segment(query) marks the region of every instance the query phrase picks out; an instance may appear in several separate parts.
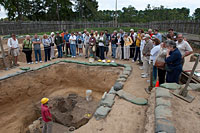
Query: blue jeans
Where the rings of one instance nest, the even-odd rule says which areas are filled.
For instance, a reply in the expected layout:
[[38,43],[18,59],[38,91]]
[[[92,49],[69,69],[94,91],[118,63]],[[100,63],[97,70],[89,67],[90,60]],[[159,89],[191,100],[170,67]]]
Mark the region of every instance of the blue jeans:
[[157,67],[155,66],[153,66],[153,80],[157,80]]
[[40,49],[38,50],[34,50],[35,56],[35,61],[38,61],[38,54],[39,56],[39,61],[43,60],[41,58],[41,50]]
[[116,55],[116,44],[112,44],[112,55],[115,59]]
[[76,44],[70,44],[70,48],[71,54],[72,56],[76,56]]
[[58,58],[62,58],[63,55],[62,50],[62,45],[58,45],[57,47],[58,53]]
[[45,61],[46,63],[48,59],[50,62],[50,54],[51,48],[49,47],[44,47],[45,55]]
[[134,61],[136,61],[139,55],[139,61],[141,61],[141,57],[140,53],[141,55],[140,51],[140,47],[137,47],[136,45],[136,51],[134,59]]

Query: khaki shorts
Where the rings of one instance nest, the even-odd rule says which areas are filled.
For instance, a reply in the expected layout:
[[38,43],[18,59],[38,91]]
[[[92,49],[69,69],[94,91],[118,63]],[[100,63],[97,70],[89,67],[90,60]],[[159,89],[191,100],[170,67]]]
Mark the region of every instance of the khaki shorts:
[[19,49],[17,47],[16,49],[12,49],[10,50],[10,54],[13,56],[19,56],[20,54]]

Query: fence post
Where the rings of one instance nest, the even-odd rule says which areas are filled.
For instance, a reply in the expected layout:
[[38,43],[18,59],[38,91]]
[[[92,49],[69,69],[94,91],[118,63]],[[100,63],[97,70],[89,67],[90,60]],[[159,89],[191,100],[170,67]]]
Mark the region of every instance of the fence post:
[[2,54],[3,64],[6,70],[8,70],[8,69],[5,58],[5,53],[1,39],[1,36],[0,39],[0,46]]

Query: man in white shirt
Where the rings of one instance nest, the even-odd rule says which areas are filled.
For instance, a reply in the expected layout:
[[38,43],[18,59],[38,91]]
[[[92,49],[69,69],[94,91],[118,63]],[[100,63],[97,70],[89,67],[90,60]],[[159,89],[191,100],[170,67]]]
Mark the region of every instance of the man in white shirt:
[[17,38],[16,40],[16,35],[14,34],[12,34],[12,37],[8,39],[8,43],[7,43],[9,50],[8,51],[11,56],[12,56],[13,60],[13,65],[15,66],[19,66],[19,64],[17,64],[18,58],[19,54],[20,56],[19,50],[19,46]]
[[177,48],[178,48],[182,55],[182,60],[183,58],[182,62],[182,66],[184,63],[184,59],[187,55],[188,56],[193,53],[193,49],[191,47],[188,42],[183,39],[183,35],[182,34],[178,34],[178,38],[177,39],[178,41],[176,43]]

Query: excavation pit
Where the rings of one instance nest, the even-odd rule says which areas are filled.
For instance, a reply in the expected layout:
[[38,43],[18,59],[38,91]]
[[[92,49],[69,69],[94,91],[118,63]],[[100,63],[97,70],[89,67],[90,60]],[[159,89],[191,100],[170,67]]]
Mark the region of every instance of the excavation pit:
[[[28,131],[28,126],[41,116],[40,113],[40,108],[38,108],[41,98],[46,97],[51,98],[50,104],[55,105],[51,108],[59,108],[59,112],[70,112],[68,116],[71,121],[64,123],[58,120],[54,120],[59,123],[66,126],[73,126],[77,128],[83,125],[77,123],[83,119],[85,114],[93,114],[97,107],[100,99],[105,91],[109,91],[116,81],[116,80],[122,72],[123,69],[121,67],[99,66],[88,66],[79,64],[71,63],[60,63],[38,70],[29,72],[0,81],[0,107],[1,105],[0,116],[2,121],[0,121],[0,131],[5,132],[20,132],[22,133]],[[92,90],[92,101],[87,102],[85,98],[87,88],[88,89]],[[63,102],[70,106],[64,107],[60,106]],[[85,110],[78,113],[80,109]],[[72,101],[75,96],[76,100]],[[70,115],[72,116],[70,119]],[[75,112],[72,111],[75,110]]]

